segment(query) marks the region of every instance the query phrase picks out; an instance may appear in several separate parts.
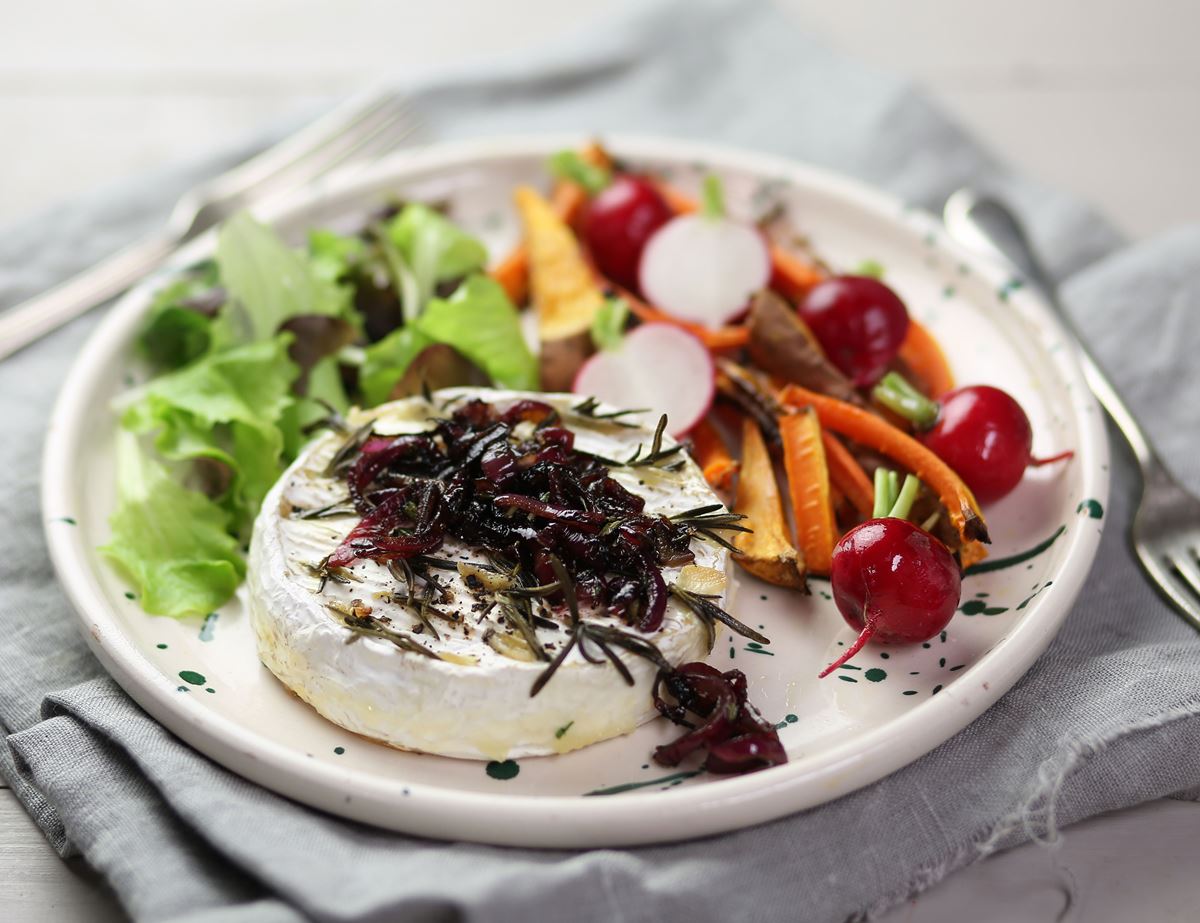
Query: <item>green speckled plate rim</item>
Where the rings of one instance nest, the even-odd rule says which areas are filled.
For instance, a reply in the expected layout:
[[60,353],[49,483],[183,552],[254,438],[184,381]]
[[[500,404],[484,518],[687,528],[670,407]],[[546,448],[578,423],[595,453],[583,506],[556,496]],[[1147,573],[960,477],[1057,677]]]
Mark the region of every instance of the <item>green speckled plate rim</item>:
[[[1027,670],[1053,638],[1084,583],[1099,544],[1101,528],[1069,529],[1065,562],[1010,634],[943,692],[904,715],[856,739],[760,773],[631,797],[598,798],[477,793],[412,783],[328,765],[268,740],[184,697],[123,632],[116,616],[106,605],[92,569],[103,566],[76,531],[46,533],[52,559],[63,586],[80,617],[86,641],[111,674],[144,709],[189,744],[235,772],[295,800],[362,822],[424,836],[537,847],[594,847],[680,840],[754,825],[830,801],[885,776],[945,742],[995,702]],[[876,216],[881,226],[919,239],[935,233],[939,246],[1000,289],[1008,279],[1004,270],[946,241],[939,221],[857,181],[783,158],[691,141],[612,134],[605,141],[620,156],[709,166],[788,180]],[[75,509],[81,482],[75,475],[83,421],[92,408],[96,384],[132,338],[153,286],[153,276],[123,298],[96,329],[67,377],[50,420],[42,467],[42,510],[49,512]],[[262,217],[278,221],[308,208],[449,167],[465,167],[511,157],[539,157],[586,140],[582,134],[513,137],[452,142],[401,152],[361,173],[258,210]],[[1050,357],[1054,378],[1071,393],[1083,495],[1108,505],[1108,447],[1102,416],[1086,386],[1072,349],[1056,349]],[[1070,341],[1050,311],[1028,288],[1010,293],[1009,306],[1046,332],[1046,341]],[[213,245],[209,234],[182,250],[163,271],[192,263]],[[348,805],[342,795],[351,780],[357,795]]]

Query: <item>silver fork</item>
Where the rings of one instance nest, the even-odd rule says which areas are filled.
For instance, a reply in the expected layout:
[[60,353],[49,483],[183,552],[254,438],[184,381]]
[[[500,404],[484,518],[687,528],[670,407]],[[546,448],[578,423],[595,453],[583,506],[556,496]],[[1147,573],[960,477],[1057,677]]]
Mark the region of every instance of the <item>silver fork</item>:
[[1084,345],[1078,331],[1063,308],[1055,284],[1040,263],[1017,217],[999,201],[962,188],[948,198],[942,215],[949,235],[968,248],[984,251],[1015,266],[1018,272],[1038,286],[1074,340],[1085,377],[1094,394],[1126,439],[1138,463],[1142,478],[1142,495],[1130,531],[1131,542],[1141,564],[1150,579],[1187,621],[1200,630],[1200,499],[1184,488],[1167,470],[1127,405]]
[[0,360],[10,355],[127,289],[182,245],[252,203],[311,182],[338,167],[373,159],[404,143],[420,127],[417,117],[405,99],[389,92],[374,92],[353,98],[257,156],[187,191],[177,202],[164,228],[139,240],[78,275],[0,314]]

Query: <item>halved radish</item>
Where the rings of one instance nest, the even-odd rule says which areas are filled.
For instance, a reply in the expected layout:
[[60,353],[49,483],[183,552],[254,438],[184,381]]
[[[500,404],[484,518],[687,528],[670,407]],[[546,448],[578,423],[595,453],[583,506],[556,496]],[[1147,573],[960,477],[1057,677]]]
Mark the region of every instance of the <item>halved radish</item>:
[[579,370],[573,385],[574,392],[596,398],[617,408],[649,408],[656,417],[664,413],[668,415],[668,431],[677,437],[691,429],[708,411],[714,397],[714,367],[709,351],[693,334],[671,324],[649,323],[638,327],[627,334],[616,348],[602,351],[588,359]]
[[704,207],[700,212],[676,217],[665,224],[649,239],[643,250],[639,270],[639,281],[643,295],[656,307],[676,317],[711,327],[719,327],[744,312],[752,295],[767,286],[771,272],[771,260],[766,240],[756,228],[725,217],[719,182],[713,176],[706,179]]

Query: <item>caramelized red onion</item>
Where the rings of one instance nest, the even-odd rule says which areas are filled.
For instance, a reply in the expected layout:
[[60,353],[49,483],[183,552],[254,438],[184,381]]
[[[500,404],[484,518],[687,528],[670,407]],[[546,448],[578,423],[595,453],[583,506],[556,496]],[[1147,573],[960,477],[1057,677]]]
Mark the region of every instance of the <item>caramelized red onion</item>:
[[347,482],[352,501],[363,518],[327,561],[341,568],[359,560],[386,561],[434,553],[448,537],[495,553],[546,583],[553,581],[545,562],[553,554],[569,566],[585,603],[623,618],[644,632],[660,629],[669,597],[661,568],[681,566],[695,559],[689,548],[695,529],[660,515],[644,514],[644,501],[612,478],[601,461],[574,448],[574,433],[560,425],[559,413],[547,403],[522,399],[502,412],[481,400],[469,400],[425,434],[390,437],[360,433],[340,456],[338,471]]

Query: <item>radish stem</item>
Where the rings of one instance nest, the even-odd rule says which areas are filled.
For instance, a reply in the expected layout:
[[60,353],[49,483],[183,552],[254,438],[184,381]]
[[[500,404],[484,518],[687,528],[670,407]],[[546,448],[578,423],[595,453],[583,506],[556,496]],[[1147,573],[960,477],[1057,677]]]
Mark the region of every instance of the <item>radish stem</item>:
[[873,390],[872,395],[875,401],[922,429],[932,425],[937,418],[939,411],[938,405],[923,395],[902,376],[895,372],[888,372]]
[[723,189],[720,179],[716,175],[708,174],[703,181],[701,213],[707,218],[723,218],[725,214],[725,207]]
[[921,485],[919,480],[914,475],[908,474],[888,515],[892,518],[907,519],[911,511]]
[[578,183],[590,196],[594,196],[610,184],[612,177],[612,170],[587,162],[578,152],[571,150],[562,150],[551,156],[546,164],[552,175],[559,179]]
[[889,485],[888,470],[881,466],[874,471],[874,505],[871,518],[881,518],[886,516],[894,503],[894,498],[890,495]]

